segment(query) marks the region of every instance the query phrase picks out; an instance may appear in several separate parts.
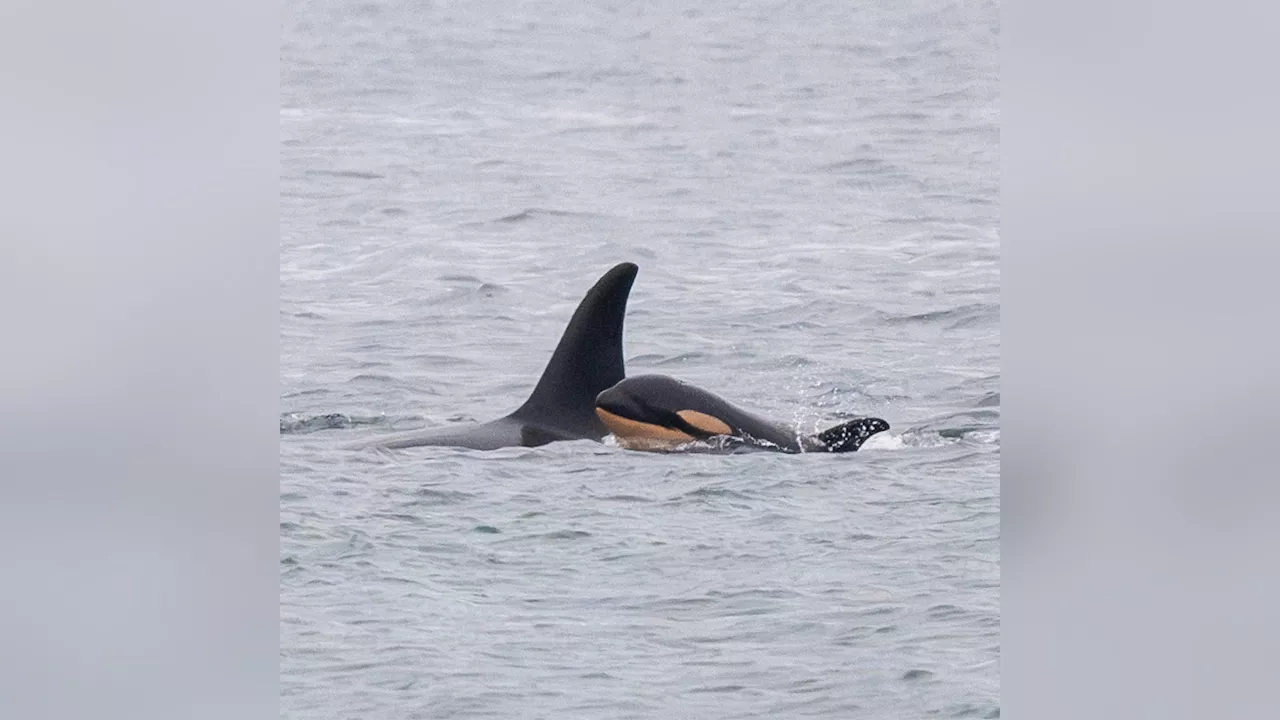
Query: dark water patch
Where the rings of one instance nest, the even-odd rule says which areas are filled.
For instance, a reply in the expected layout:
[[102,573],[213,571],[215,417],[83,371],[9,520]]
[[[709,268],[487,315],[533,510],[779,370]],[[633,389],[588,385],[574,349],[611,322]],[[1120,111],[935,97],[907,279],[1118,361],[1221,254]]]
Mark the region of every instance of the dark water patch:
[[508,289],[500,285],[489,283],[480,283],[479,285],[468,287],[455,287],[441,293],[437,293],[426,298],[421,301],[422,306],[432,307],[464,304],[476,300],[482,300],[494,298],[509,293]]
[[[736,633],[727,633],[716,635],[691,635],[688,639],[690,643],[697,645],[719,646],[743,641],[742,634]],[[719,662],[708,662],[702,664],[715,665],[719,666]],[[686,665],[697,665],[698,663],[691,661],[687,661]]]
[[690,500],[704,501],[709,500],[748,500],[753,499],[750,495],[722,485],[705,485],[667,500],[668,503],[686,502]]
[[591,532],[580,530],[559,530],[537,536],[543,539],[552,540],[575,540],[592,536]]
[[[416,579],[399,575],[384,574],[380,578],[381,581],[399,585],[421,586],[421,583]],[[379,619],[374,619],[370,622],[374,624],[379,624]]]
[[497,528],[490,525],[479,525],[474,527],[472,531],[477,533],[486,534],[499,534],[502,532]]
[[[404,323],[396,319],[378,317],[355,320],[351,323],[352,327],[360,329],[374,329],[391,327],[398,328],[402,327]],[[374,351],[382,350],[381,346],[367,346],[363,349]]]
[[899,614],[904,611],[904,607],[897,605],[881,605],[877,606],[872,606],[861,609],[858,613],[859,616],[873,617]]
[[552,70],[542,70],[534,71],[524,74],[523,76],[524,80],[539,81],[554,80],[566,78],[571,75],[570,71],[562,69],[556,69]]
[[605,555],[599,557],[599,561],[606,563],[632,561],[645,555],[645,553],[637,552],[624,552]]
[[[845,173],[884,176],[896,175],[901,177],[906,175],[902,168],[881,158],[863,156],[865,157],[856,157],[821,165],[815,169],[819,172],[843,174]],[[872,148],[867,148],[867,152],[871,152]]]
[[978,322],[999,321],[999,306],[991,303],[973,303],[953,308],[914,313],[893,313],[881,311],[876,312],[880,322],[890,326],[916,324],[941,325],[948,329],[957,329],[970,326]]
[[987,305],[978,310],[960,315],[952,320],[947,326],[948,330],[958,330],[991,325],[1000,323],[1000,309],[998,305]]
[[361,373],[350,378],[348,382],[352,384],[362,384],[373,385],[392,384],[398,382],[398,379],[389,375],[374,373]]
[[500,217],[490,222],[507,224],[520,223],[545,218],[584,218],[595,217],[595,214],[544,208],[531,207],[518,212]]
[[[927,192],[922,195],[923,199],[935,201],[947,201],[972,205],[995,205],[994,201],[981,196],[949,192]],[[968,257],[969,250],[965,248],[949,256],[956,259]],[[946,255],[937,255],[933,257],[944,258],[949,257]]]
[[400,522],[410,523],[417,525],[423,523],[423,518],[415,514],[383,512],[375,512],[370,514],[370,518],[375,518]]
[[417,488],[412,492],[414,499],[404,504],[404,507],[410,507],[433,506],[462,504],[474,499],[475,495],[459,491],[447,490],[440,490],[433,488]]
[[903,674],[901,679],[905,681],[910,681],[925,680],[933,677],[935,674],[927,670],[919,669],[912,669],[907,671]]
[[940,620],[944,620],[962,617],[968,614],[964,609],[954,605],[948,604],[941,604],[930,607],[926,612],[931,619]]
[[954,718],[961,718],[976,717],[992,719],[1001,717],[999,707],[984,706],[973,704],[964,703],[948,706],[945,710],[939,711],[931,711],[930,715],[943,715]]
[[818,330],[827,327],[825,323],[813,320],[802,319],[794,321],[781,323],[777,327],[781,330],[790,330],[805,331]]
[[1000,407],[1001,401],[1001,396],[1000,392],[990,392],[985,394],[982,398],[975,402],[975,407],[983,408],[984,407]]
[[714,693],[729,693],[740,692],[746,689],[746,686],[735,684],[728,684],[724,685],[701,687],[693,688],[688,691],[691,693],[701,694]]
[[812,678],[805,678],[791,683],[786,688],[787,692],[795,694],[806,694],[818,692],[828,692],[831,688],[831,681],[826,679]]
[[600,500],[607,502],[638,503],[646,503],[655,502],[656,498],[635,495],[621,494],[607,496],[601,497]]
[[370,180],[379,179],[384,179],[384,175],[372,172],[353,170],[308,170],[306,174],[313,176],[323,176],[341,178]]
[[659,130],[670,129],[666,125],[648,120],[636,120],[618,119],[595,123],[581,123],[557,129],[552,134],[556,136],[564,136],[584,134],[614,134],[626,138],[633,138]]

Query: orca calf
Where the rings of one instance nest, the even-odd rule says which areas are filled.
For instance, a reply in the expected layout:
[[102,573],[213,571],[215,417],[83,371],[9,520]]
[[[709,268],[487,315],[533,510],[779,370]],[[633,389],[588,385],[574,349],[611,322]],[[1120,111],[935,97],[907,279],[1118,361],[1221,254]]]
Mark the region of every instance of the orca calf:
[[449,446],[485,450],[516,446],[537,447],[551,442],[587,439],[600,441],[611,432],[595,412],[595,401],[599,394],[623,380],[625,373],[622,345],[623,327],[627,301],[639,267],[632,263],[621,263],[602,276],[579,304],[534,390],[523,405],[505,417],[481,424],[420,430],[371,440],[352,446],[358,448],[407,448],[421,446]]
[[599,394],[595,406],[596,414],[610,430],[622,447],[639,450],[669,450],[699,440],[730,439],[754,448],[792,453],[809,452],[852,452],[858,450],[867,439],[891,428],[885,420],[872,417],[856,419],[833,427],[815,435],[799,435],[780,423],[765,419],[737,407],[711,393],[671,377],[660,375],[640,375],[625,379]]

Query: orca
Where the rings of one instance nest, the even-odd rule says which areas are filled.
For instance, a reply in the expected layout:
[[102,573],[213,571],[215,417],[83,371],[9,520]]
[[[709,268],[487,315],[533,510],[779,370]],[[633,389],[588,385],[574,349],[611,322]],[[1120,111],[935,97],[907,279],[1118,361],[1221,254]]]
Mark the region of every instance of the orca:
[[375,439],[352,446],[358,448],[401,449],[422,446],[444,446],[483,450],[520,446],[537,447],[553,442],[589,439],[600,442],[609,434],[609,429],[595,412],[595,400],[600,393],[625,379],[625,367],[622,346],[624,320],[628,298],[638,271],[637,265],[625,261],[606,272],[588,292],[577,308],[532,393],[521,406],[506,416],[485,423],[419,430]]
[[612,433],[621,447],[637,450],[669,451],[699,441],[720,442],[721,448],[742,447],[791,453],[812,452],[840,453],[857,451],[868,438],[891,427],[885,420],[873,417],[858,418],[833,427],[815,435],[801,435],[783,425],[734,406],[719,396],[672,377],[661,375],[637,375],[623,380],[600,394],[596,401],[596,413]]

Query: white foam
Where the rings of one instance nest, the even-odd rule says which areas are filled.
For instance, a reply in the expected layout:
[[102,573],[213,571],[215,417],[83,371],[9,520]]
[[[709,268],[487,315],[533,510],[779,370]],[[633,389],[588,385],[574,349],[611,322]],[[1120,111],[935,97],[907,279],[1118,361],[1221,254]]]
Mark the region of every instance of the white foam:
[[867,439],[861,447],[861,450],[873,449],[880,450],[895,450],[907,447],[901,435],[893,435],[886,433],[879,433]]

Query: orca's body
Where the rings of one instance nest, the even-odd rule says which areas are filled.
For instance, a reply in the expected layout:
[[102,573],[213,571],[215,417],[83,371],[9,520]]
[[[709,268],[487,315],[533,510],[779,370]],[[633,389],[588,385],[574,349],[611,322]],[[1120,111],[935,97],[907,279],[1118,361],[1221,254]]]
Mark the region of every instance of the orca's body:
[[600,441],[611,432],[595,412],[595,400],[600,393],[624,380],[625,370],[622,348],[623,327],[627,301],[638,270],[634,263],[622,263],[609,270],[588,292],[573,315],[537,385],[525,403],[509,415],[486,423],[420,430],[372,440],[356,446],[396,449],[423,446],[447,446],[486,450],[517,446],[534,447],[557,441],[589,439]]
[[659,375],[640,375],[625,379],[601,393],[596,402],[596,413],[623,447],[644,450],[668,450],[699,440],[730,438],[752,447],[791,453],[810,452],[850,452],[858,450],[870,436],[889,429],[889,423],[879,418],[859,418],[828,429],[816,435],[800,435],[778,422],[766,419],[737,407],[710,392],[670,377]]

